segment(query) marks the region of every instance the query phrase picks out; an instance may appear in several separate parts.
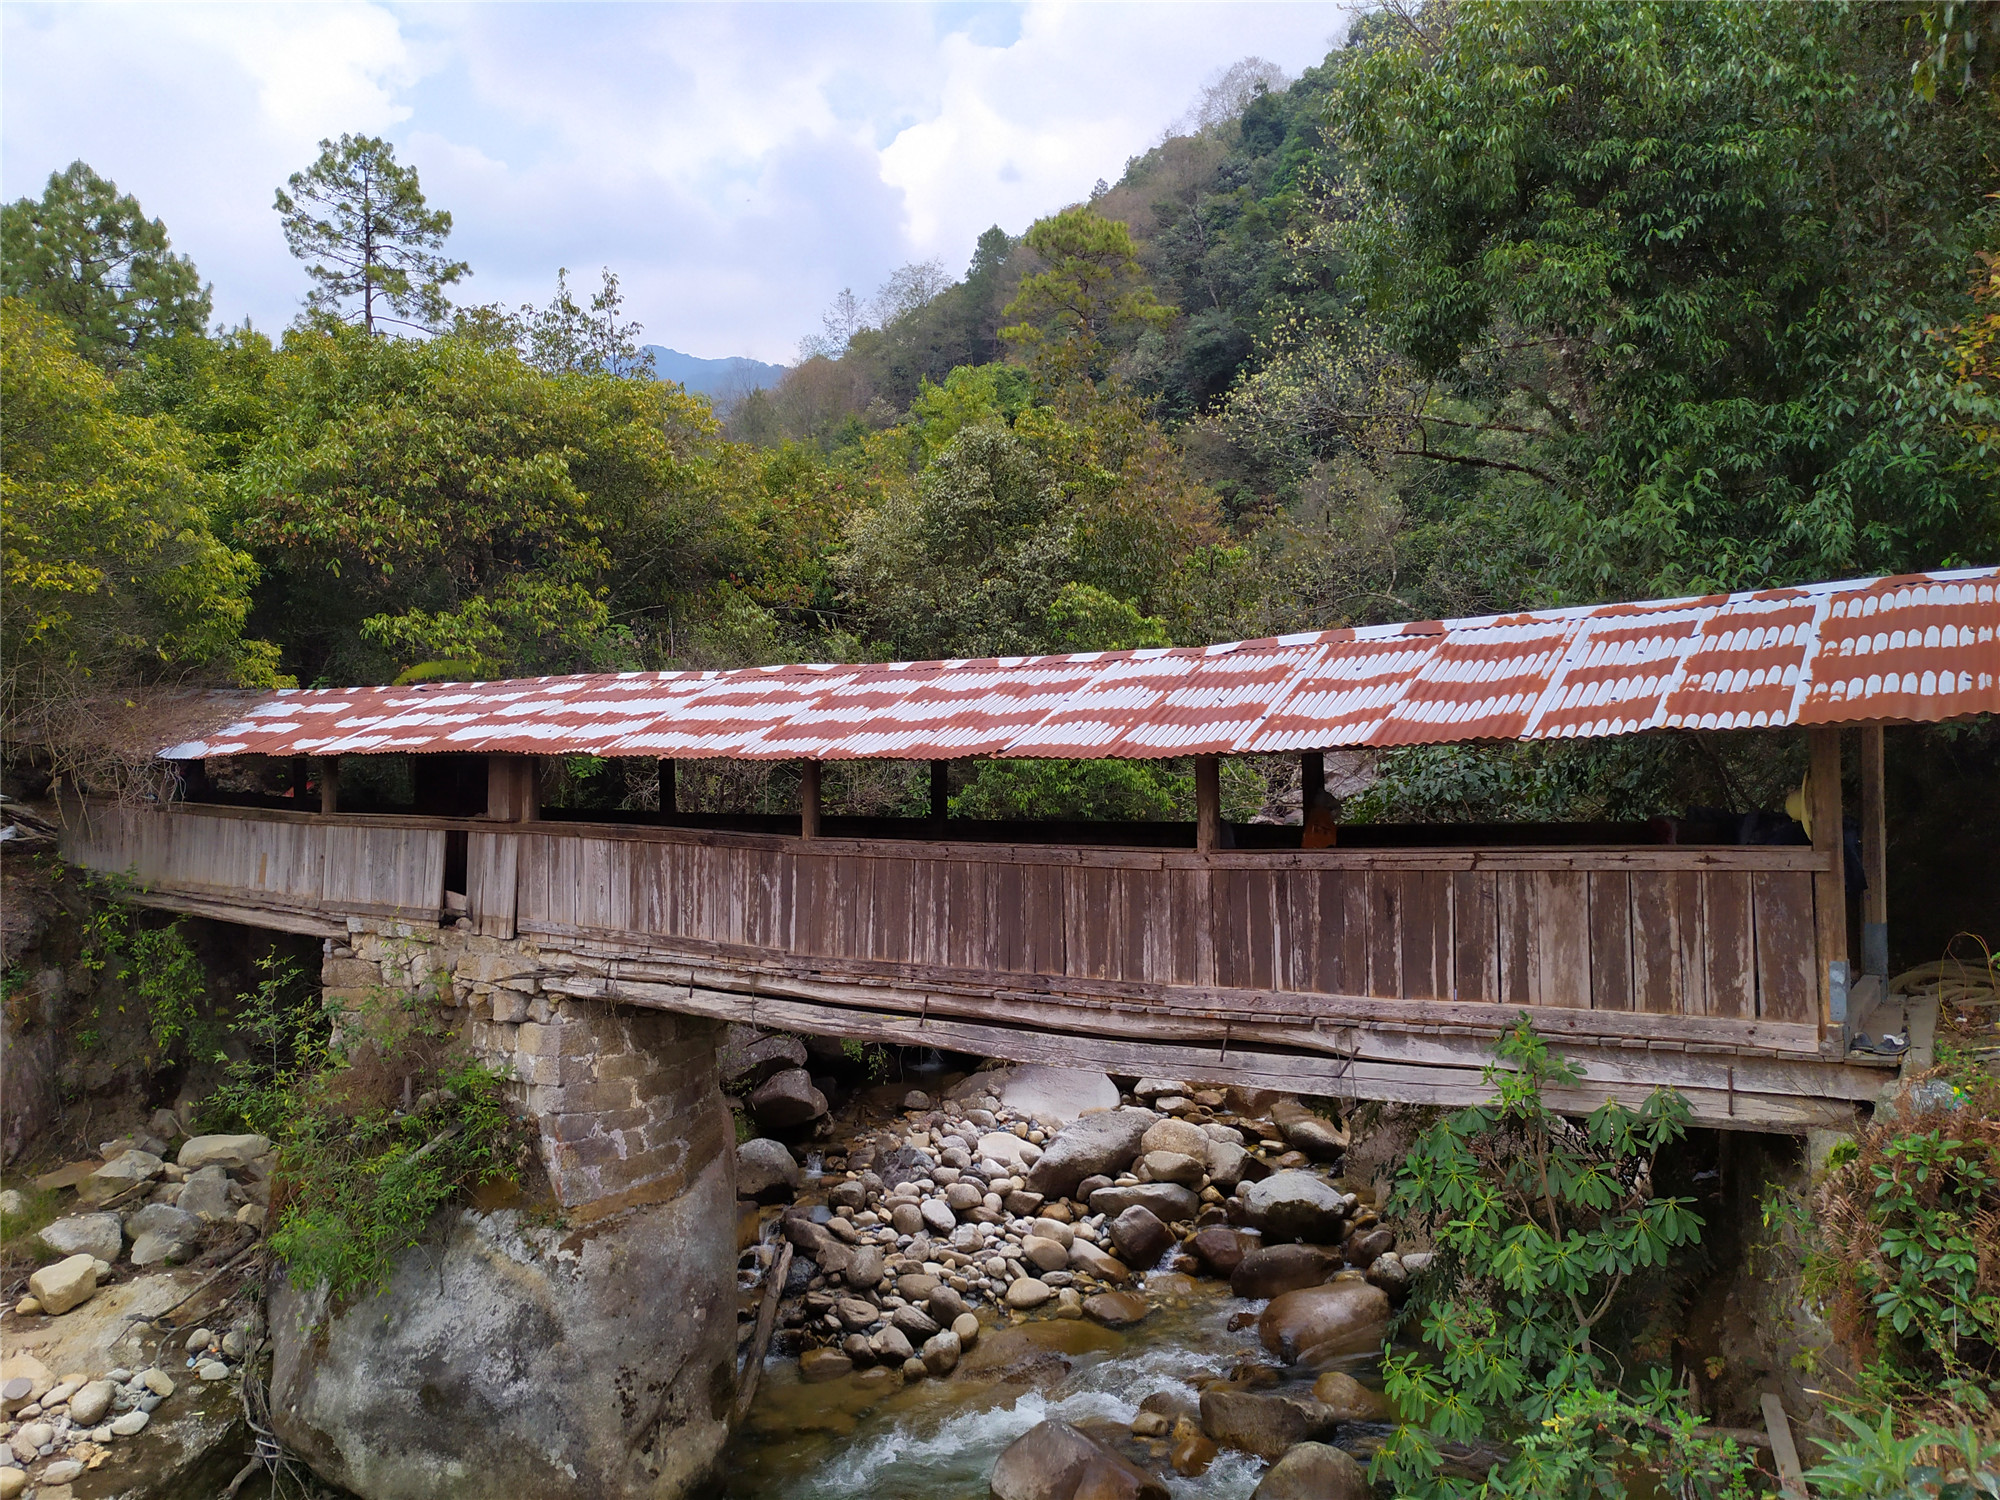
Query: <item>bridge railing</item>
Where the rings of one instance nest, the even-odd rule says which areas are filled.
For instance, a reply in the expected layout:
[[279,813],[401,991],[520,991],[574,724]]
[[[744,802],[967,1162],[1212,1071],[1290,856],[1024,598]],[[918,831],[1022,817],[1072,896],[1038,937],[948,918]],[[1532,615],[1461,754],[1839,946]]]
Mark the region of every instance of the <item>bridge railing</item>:
[[1316,1026],[1368,1020],[1419,1026],[1490,1025],[1527,1006],[1563,1032],[1648,1046],[1702,1045],[1808,1055],[1824,1035],[1816,931],[1827,856],[1811,848],[1678,846],[1197,851],[821,839],[655,827],[315,814],[191,805],[163,809],[94,804],[73,822],[66,853],[83,866],[130,875],[163,903],[225,916],[252,906],[268,924],[330,934],[351,914],[434,924],[459,916],[490,936],[539,935],[639,955],[716,963],[782,983],[860,987],[917,983],[962,997],[1028,995],[1076,1004]]

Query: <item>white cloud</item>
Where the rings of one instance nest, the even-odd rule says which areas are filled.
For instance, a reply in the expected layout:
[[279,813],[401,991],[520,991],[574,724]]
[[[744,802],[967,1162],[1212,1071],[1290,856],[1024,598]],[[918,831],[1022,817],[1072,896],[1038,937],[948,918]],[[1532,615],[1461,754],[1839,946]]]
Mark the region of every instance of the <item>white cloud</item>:
[[546,296],[558,264],[591,281],[602,264],[622,273],[629,305],[654,340],[701,353],[786,358],[840,286],[870,292],[897,264],[936,255],[961,268],[979,231],[996,221],[1015,231],[1110,178],[1185,108],[1207,74],[1249,52],[1296,70],[1319,60],[1344,14],[1322,5],[1027,5],[209,6],[7,5],[0,70],[0,191],[37,193],[46,174],[81,156],[141,199],[217,286],[217,315],[276,327],[289,319],[305,284],[270,211],[272,189],[312,158],[319,137],[349,131],[386,134],[421,171],[431,202],[454,211],[453,250],[476,268],[467,296],[510,303]]

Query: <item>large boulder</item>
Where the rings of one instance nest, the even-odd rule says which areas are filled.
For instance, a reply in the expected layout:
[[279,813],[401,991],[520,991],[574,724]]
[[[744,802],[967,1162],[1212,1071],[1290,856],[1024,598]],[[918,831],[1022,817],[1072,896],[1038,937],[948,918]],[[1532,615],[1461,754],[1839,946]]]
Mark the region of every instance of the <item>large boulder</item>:
[[1373,1500],[1364,1466],[1343,1450],[1326,1443],[1303,1442],[1290,1449],[1264,1474],[1250,1500]]
[[824,1095],[813,1084],[809,1074],[804,1068],[789,1068],[771,1075],[750,1094],[749,1108],[760,1124],[770,1128],[783,1128],[805,1124],[827,1113],[828,1105]]
[[1262,1390],[1234,1390],[1217,1384],[1202,1392],[1202,1430],[1222,1446],[1272,1461],[1294,1444],[1329,1434],[1337,1424],[1332,1411],[1308,1396],[1286,1396]]
[[732,1161],[714,1152],[679,1196],[575,1229],[533,1224],[516,1211],[447,1210],[433,1226],[431,1242],[400,1254],[382,1287],[335,1307],[323,1291],[300,1292],[279,1273],[269,1287],[274,1349],[269,1405],[277,1435],[325,1479],[368,1500],[461,1500],[514,1494],[556,1500],[678,1500],[710,1483],[727,1434],[734,1386],[736,1289]]
[[1152,1111],[1132,1108],[1120,1108],[1087,1115],[1064,1126],[1045,1146],[1041,1157],[1028,1172],[1027,1188],[1051,1198],[1071,1196],[1085,1177],[1122,1171],[1134,1158],[1146,1131],[1161,1118]]
[[1357,1353],[1381,1346],[1390,1314],[1389,1298],[1382,1290],[1356,1278],[1284,1293],[1271,1301],[1259,1320],[1260,1337],[1266,1349],[1289,1363],[1316,1364],[1341,1355]]
[[76,1254],[37,1270],[29,1277],[28,1292],[39,1301],[44,1312],[51,1315],[61,1315],[89,1300],[97,1289],[96,1260],[88,1254]]
[[1170,1500],[1166,1485],[1069,1424],[1046,1420],[1025,1433],[1000,1454],[989,1481],[994,1500],[1072,1500],[1080,1495],[1092,1500]]
[[230,1182],[227,1171],[219,1165],[210,1165],[193,1172],[183,1184],[175,1200],[175,1207],[194,1215],[205,1223],[218,1223],[235,1220],[236,1206],[230,1199]]
[[1289,1243],[1256,1249],[1245,1254],[1231,1275],[1231,1288],[1235,1295],[1248,1299],[1269,1299],[1297,1289],[1322,1285],[1341,1265],[1338,1254],[1305,1244]]
[[1200,1400],[1202,1430],[1217,1444],[1275,1461],[1296,1444],[1331,1433],[1338,1422],[1331,1410],[1312,1398],[1232,1389],[1218,1385],[1203,1391]]
[[780,1202],[792,1197],[800,1183],[801,1173],[797,1161],[782,1143],[768,1138],[757,1138],[741,1143],[737,1148],[737,1189],[739,1196],[761,1202]]
[[118,1214],[109,1212],[73,1215],[55,1220],[40,1230],[38,1237],[45,1246],[63,1256],[83,1254],[109,1262],[117,1261],[123,1247],[123,1232]]
[[728,1027],[727,1040],[717,1051],[718,1071],[723,1085],[732,1089],[760,1084],[773,1073],[788,1069],[805,1067],[807,1060],[806,1048],[797,1037],[786,1034],[767,1034],[745,1025],[733,1024]]
[[252,1134],[238,1135],[213,1135],[193,1137],[184,1143],[177,1157],[178,1164],[191,1172],[212,1165],[231,1170],[246,1169],[271,1154],[272,1144],[266,1136]]
[[1251,1223],[1272,1240],[1299,1240],[1317,1244],[1339,1244],[1347,1210],[1347,1200],[1335,1187],[1309,1172],[1296,1170],[1279,1171],[1245,1189],[1240,1196]]
[[1165,1223],[1172,1223],[1192,1219],[1199,1209],[1199,1199],[1193,1191],[1177,1184],[1162,1182],[1099,1189],[1090,1196],[1089,1207],[1092,1213],[1114,1218],[1134,1207],[1142,1207]]
[[203,1221],[194,1214],[164,1203],[154,1203],[146,1206],[131,1216],[125,1227],[131,1236],[130,1261],[136,1267],[143,1267],[165,1261],[177,1262],[187,1259],[198,1249],[204,1230]]
[[1121,1097],[1115,1084],[1104,1073],[1025,1064],[1009,1069],[995,1094],[1003,1108],[1048,1124],[1064,1126],[1089,1112],[1115,1110]]

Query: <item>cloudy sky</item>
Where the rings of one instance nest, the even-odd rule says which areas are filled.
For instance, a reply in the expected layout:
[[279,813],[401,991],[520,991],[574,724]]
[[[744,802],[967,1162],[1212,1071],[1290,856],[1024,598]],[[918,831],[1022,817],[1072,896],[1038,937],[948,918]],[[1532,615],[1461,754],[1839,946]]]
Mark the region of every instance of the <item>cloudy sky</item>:
[[347,131],[385,135],[420,172],[429,201],[454,213],[453,252],[474,266],[463,301],[546,300],[558,265],[594,284],[598,266],[616,269],[649,340],[705,356],[744,354],[785,362],[842,286],[868,294],[898,265],[935,256],[959,274],[980,231],[996,221],[1013,232],[1119,173],[1126,158],[1151,144],[1223,66],[1255,53],[1294,73],[1319,61],[1348,25],[1340,4],[941,4],[39,5],[8,2],[0,11],[0,195],[39,195],[48,173],[79,157],[140,199],[215,286],[217,317],[277,329],[291,318],[306,284],[270,208],[274,187],[313,158],[320,137]]

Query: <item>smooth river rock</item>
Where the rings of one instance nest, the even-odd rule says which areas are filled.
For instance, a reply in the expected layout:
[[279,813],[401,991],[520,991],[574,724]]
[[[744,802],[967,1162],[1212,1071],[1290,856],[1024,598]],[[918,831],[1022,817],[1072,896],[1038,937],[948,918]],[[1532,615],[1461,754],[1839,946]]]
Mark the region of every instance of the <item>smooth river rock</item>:
[[763,1203],[786,1202],[793,1196],[801,1181],[800,1167],[790,1151],[779,1141],[760,1137],[741,1143],[737,1148],[737,1192],[742,1197]]
[[1372,1500],[1372,1491],[1367,1479],[1365,1467],[1344,1451],[1329,1444],[1308,1441],[1294,1446],[1264,1474],[1250,1500]]
[[1271,1239],[1300,1240],[1316,1244],[1338,1244],[1346,1215],[1346,1200],[1338,1190],[1314,1174],[1300,1170],[1284,1170],[1253,1184],[1240,1195],[1253,1225]]
[[1177,1184],[1165,1182],[1153,1182],[1124,1187],[1104,1187],[1091,1194],[1089,1204],[1091,1212],[1115,1219],[1133,1206],[1143,1207],[1165,1224],[1193,1219],[1200,1205],[1195,1192]]
[[1081,1494],[1093,1500],[1170,1500],[1166,1485],[1069,1424],[1046,1420],[1024,1434],[999,1455],[989,1482],[994,1500],[1072,1500]]
[[1273,1461],[1296,1444],[1331,1432],[1338,1422],[1331,1410],[1311,1398],[1211,1387],[1200,1394],[1201,1428],[1215,1443]]
[[1302,1244],[1288,1243],[1254,1250],[1244,1256],[1231,1275],[1231,1289],[1235,1295],[1248,1299],[1268,1299],[1291,1291],[1322,1284],[1341,1266],[1341,1259],[1337,1253]]
[[812,1083],[809,1073],[803,1068],[789,1068],[773,1074],[752,1092],[748,1100],[750,1111],[759,1123],[768,1127],[781,1128],[805,1124],[827,1113],[828,1105],[824,1096]]
[[[367,1500],[465,1500],[530,1495],[540,1500],[678,1500],[710,1483],[727,1433],[735,1378],[736,1249],[732,1152],[710,1148],[703,1168],[671,1201],[641,1206],[576,1232],[531,1224],[515,1211],[447,1210],[434,1225],[430,1242],[400,1254],[384,1287],[335,1310],[322,1292],[299,1292],[279,1272],[269,1288],[274,1353],[269,1402],[278,1436],[329,1481]],[[727,1129],[718,1093],[711,1139]]]
[[1119,1106],[1120,1092],[1107,1074],[1037,1065],[1023,1065],[1008,1069],[1005,1081],[999,1084],[997,1096],[1003,1108],[1045,1123],[1063,1126],[1091,1111],[1109,1111]]
[[1341,1355],[1361,1352],[1381,1345],[1391,1313],[1386,1293],[1362,1280],[1348,1280],[1286,1293],[1271,1300],[1258,1322],[1263,1347],[1289,1363],[1315,1364]]

